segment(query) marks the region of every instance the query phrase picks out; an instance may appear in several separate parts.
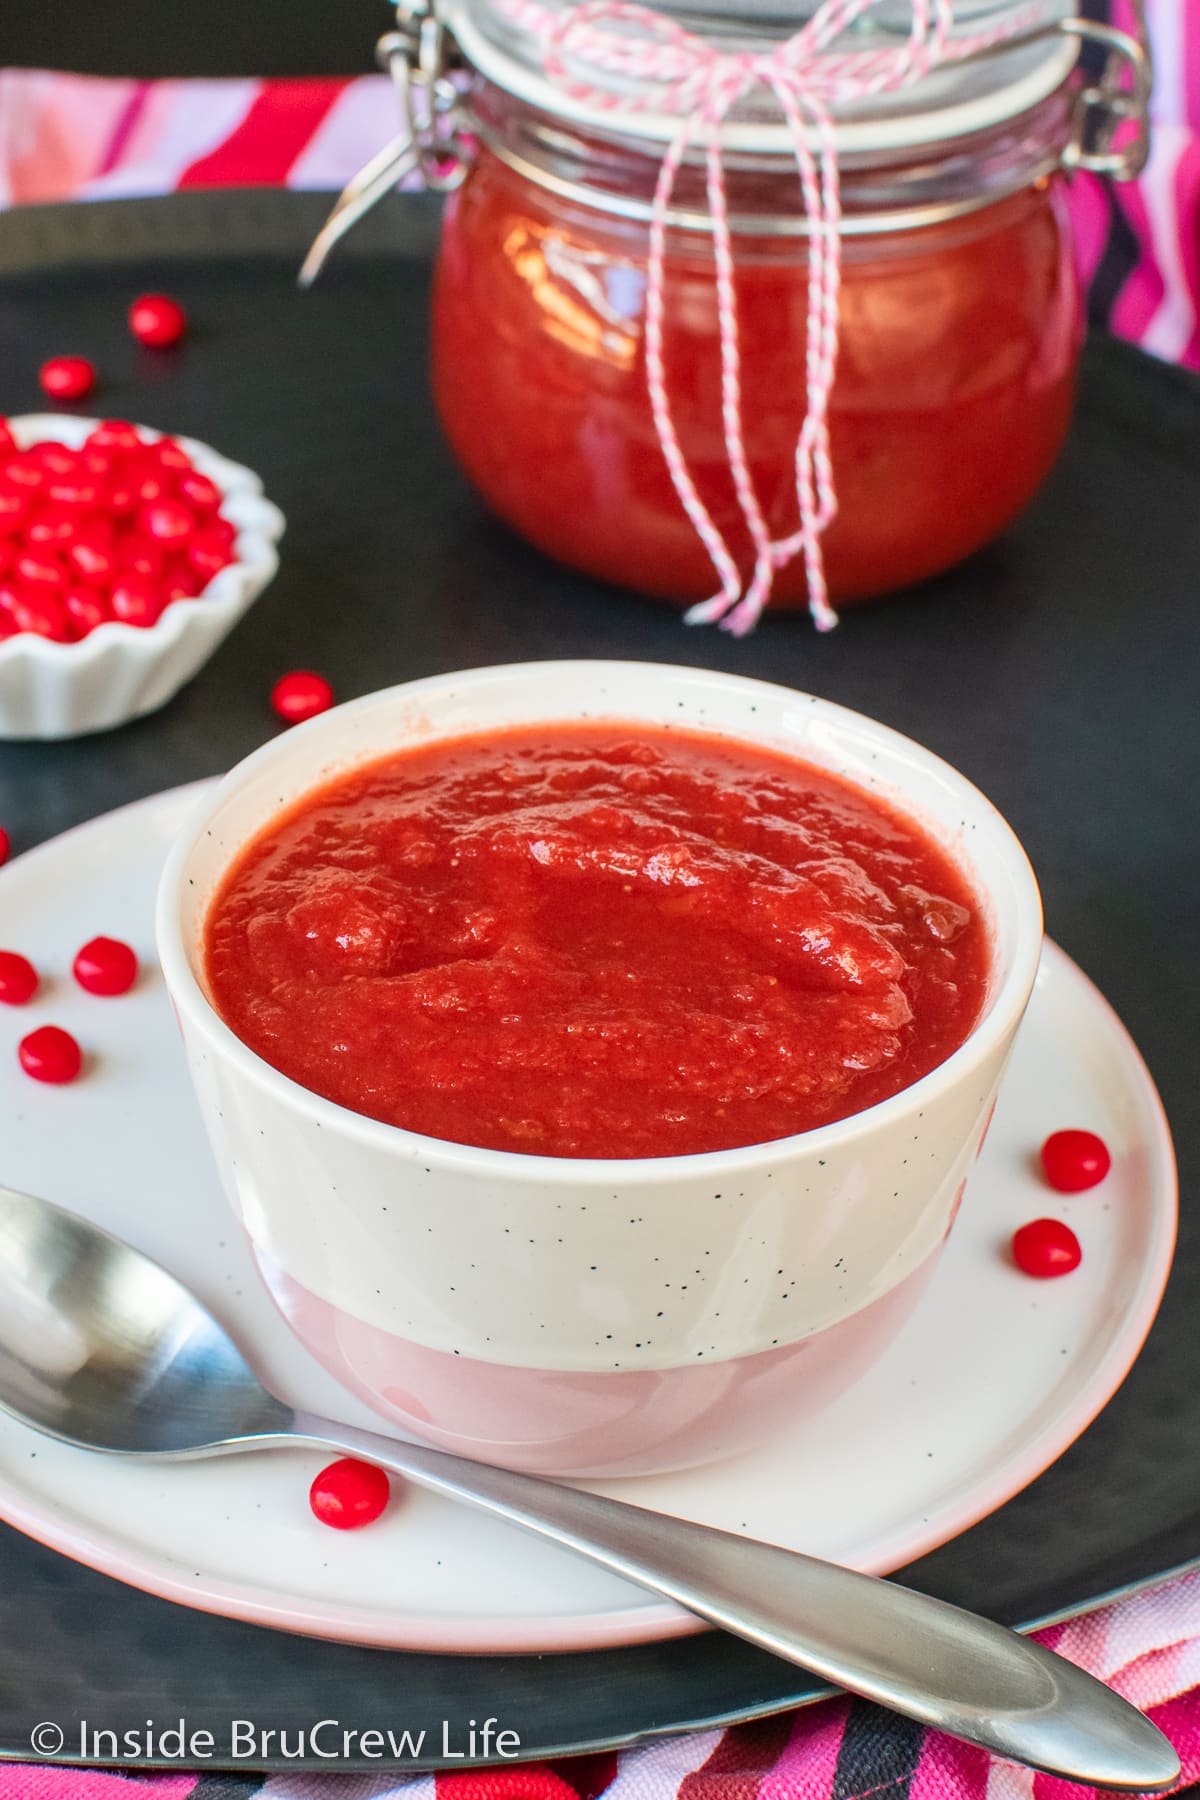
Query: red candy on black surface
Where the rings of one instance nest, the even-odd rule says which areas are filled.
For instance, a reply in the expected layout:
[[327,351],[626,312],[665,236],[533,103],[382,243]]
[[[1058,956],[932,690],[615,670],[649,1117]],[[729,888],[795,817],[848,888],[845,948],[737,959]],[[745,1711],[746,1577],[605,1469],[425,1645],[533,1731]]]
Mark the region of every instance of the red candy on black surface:
[[67,355],[50,358],[42,366],[39,372],[39,384],[48,397],[61,401],[72,401],[84,398],[94,388],[96,377],[94,366],[88,359],[80,356]]
[[292,724],[302,722],[330,708],[335,703],[332,687],[325,678],[311,671],[292,671],[280,678],[273,687],[271,695],[272,708],[279,717]]
[[174,346],[185,336],[187,329],[187,317],[182,306],[168,296],[160,294],[146,294],[135,299],[130,308],[128,317],[131,333],[142,345],[157,348]]

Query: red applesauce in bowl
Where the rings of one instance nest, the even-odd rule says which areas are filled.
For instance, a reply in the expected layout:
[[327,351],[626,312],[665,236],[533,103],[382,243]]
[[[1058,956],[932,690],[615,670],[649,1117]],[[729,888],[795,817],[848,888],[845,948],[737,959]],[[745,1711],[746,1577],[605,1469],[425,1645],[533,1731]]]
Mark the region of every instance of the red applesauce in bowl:
[[269,823],[234,860],[206,915],[205,965],[213,1003],[228,1025],[262,1059],[303,1087],[355,1112],[444,1141],[550,1157],[641,1158],[718,1151],[791,1136],[859,1112],[913,1084],[965,1042],[983,1009],[989,970],[988,936],[979,901],[953,859],[918,824],[866,790],[792,757],[689,731],[609,723],[514,729],[432,743],[367,763],[312,791]]

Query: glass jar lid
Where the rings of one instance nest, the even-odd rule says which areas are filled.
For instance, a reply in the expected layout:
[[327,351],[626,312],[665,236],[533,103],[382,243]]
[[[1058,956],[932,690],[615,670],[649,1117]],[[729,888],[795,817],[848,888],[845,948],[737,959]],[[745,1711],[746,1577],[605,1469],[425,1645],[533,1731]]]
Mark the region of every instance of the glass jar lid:
[[[1070,0],[957,0],[943,58],[926,72],[865,98],[835,99],[829,106],[839,155],[883,153],[961,138],[1022,115],[1064,85],[1077,61],[1080,39],[1070,31]],[[679,108],[655,105],[654,83],[573,57],[574,21],[581,14],[580,0],[441,0],[439,11],[467,62],[482,78],[540,111],[576,126],[666,144],[680,128]],[[658,0],[654,10],[688,33],[702,50],[733,57],[766,55],[795,36],[819,11],[813,4],[786,6],[777,0]],[[914,25],[912,0],[876,0],[813,57],[831,75],[840,58],[901,51]],[[726,150],[785,155],[792,140],[775,93],[758,81],[736,100],[723,119],[720,137]],[[633,9],[588,7],[581,10],[626,50],[642,29]],[[569,79],[551,71],[546,49],[554,43]]]
[[[541,119],[546,140],[589,135],[622,149],[660,152],[665,170],[704,161],[709,141],[730,170],[778,157],[872,169],[898,157],[915,164],[950,154],[1000,128],[1019,134],[1058,96],[1065,125],[1049,167],[1084,168],[1122,181],[1137,176],[1147,160],[1150,70],[1141,0],[1132,0],[1136,34],[1068,13],[1069,0],[811,0],[664,0],[654,9],[633,0],[396,0],[396,28],[379,39],[376,56],[395,84],[400,105],[400,132],[349,182],[301,266],[300,284],[310,286],[339,238],[397,182],[415,177],[433,191],[449,190],[465,177],[491,97],[509,95]],[[1085,80],[1069,80],[1085,43],[1094,54]]]

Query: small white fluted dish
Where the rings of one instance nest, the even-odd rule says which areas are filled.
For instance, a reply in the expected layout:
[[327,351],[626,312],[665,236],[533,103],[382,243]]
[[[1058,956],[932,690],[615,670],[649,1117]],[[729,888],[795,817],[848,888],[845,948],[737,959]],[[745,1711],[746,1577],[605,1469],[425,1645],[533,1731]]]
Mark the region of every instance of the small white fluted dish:
[[[273,578],[279,565],[277,545],[285,524],[283,513],[264,496],[259,476],[195,439],[177,438],[199,471],[222,489],[221,513],[237,527],[233,561],[215,576],[199,596],[172,602],[148,629],[107,621],[77,643],[61,644],[26,631],[0,642],[0,738],[54,740],[108,730],[159,709],[193,678]],[[20,448],[49,439],[77,449],[100,421],[71,415],[32,414],[12,417],[7,421]],[[139,425],[137,429],[149,443],[159,440],[165,433]]]

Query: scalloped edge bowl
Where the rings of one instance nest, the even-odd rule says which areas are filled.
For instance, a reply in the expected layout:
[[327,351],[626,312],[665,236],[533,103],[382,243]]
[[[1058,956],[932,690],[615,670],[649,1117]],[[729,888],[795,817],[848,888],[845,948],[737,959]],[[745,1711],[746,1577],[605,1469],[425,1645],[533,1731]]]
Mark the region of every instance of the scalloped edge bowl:
[[[279,566],[277,544],[286,524],[282,512],[264,496],[260,477],[197,440],[181,435],[176,439],[192,458],[197,469],[222,489],[221,513],[236,525],[235,560],[218,574],[197,598],[173,601],[151,628],[140,628],[117,622],[106,622],[77,643],[59,644],[26,631],[0,642],[0,738],[55,740],[108,730],[157,710],[193,678],[273,578]],[[10,417],[8,423],[21,449],[49,438],[77,449],[101,420],[69,414],[27,414]],[[137,424],[148,443],[173,434]]]

